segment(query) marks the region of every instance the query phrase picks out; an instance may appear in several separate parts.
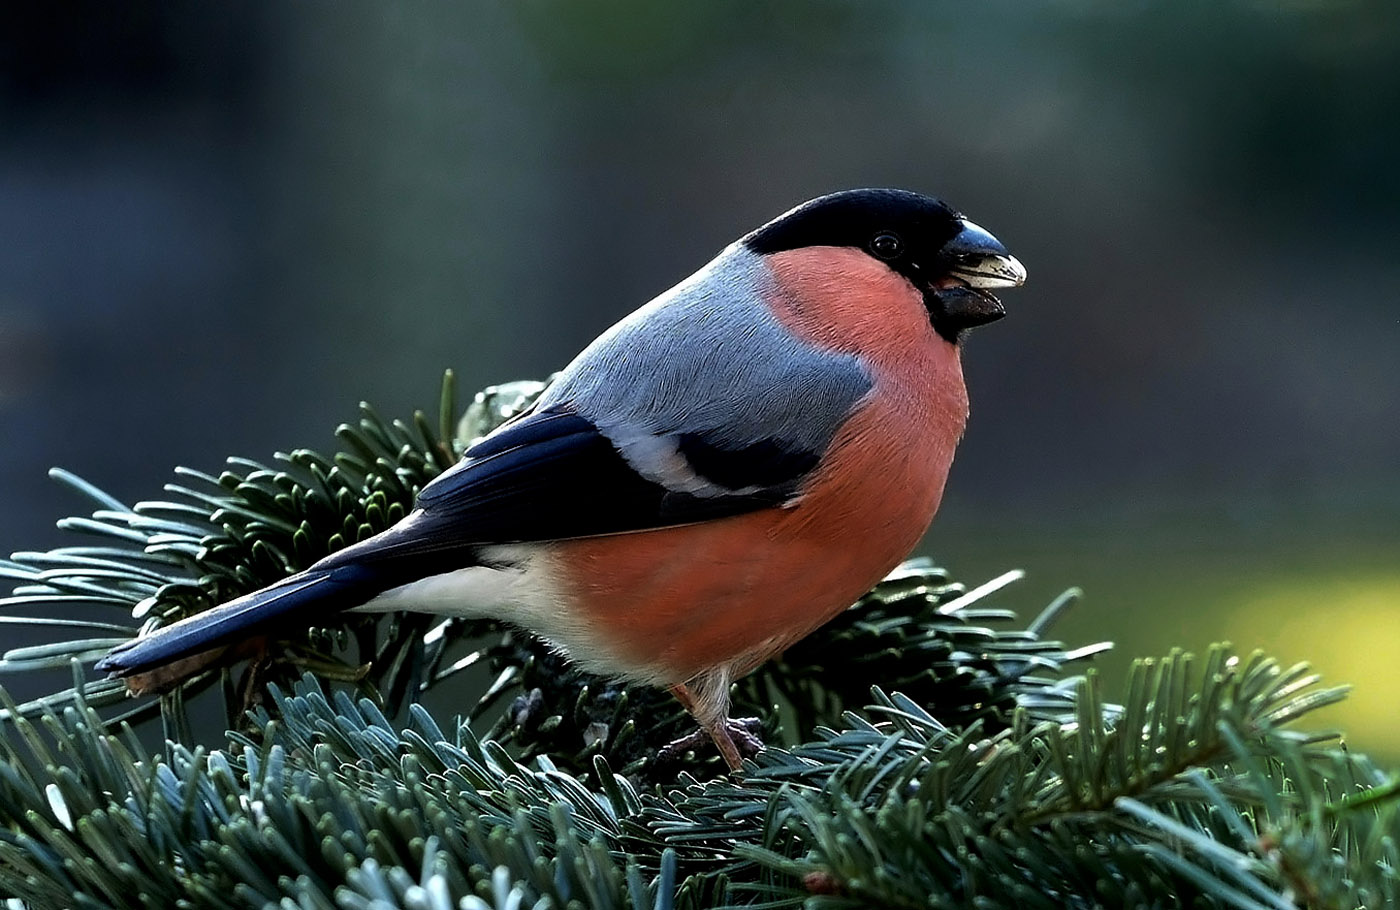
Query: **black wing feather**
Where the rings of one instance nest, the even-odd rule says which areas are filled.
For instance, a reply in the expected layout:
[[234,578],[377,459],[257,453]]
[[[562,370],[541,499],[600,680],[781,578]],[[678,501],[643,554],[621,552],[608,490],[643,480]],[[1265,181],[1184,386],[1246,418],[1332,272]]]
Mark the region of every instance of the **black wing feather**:
[[780,463],[784,484],[743,493],[705,497],[674,491],[637,473],[612,443],[591,421],[570,411],[530,413],[474,445],[459,464],[426,486],[417,499],[418,511],[391,530],[332,556],[322,566],[354,561],[402,560],[414,556],[427,560],[418,570],[424,573],[472,564],[480,546],[573,538],[652,529],[741,514],[787,501],[801,478],[793,469],[797,460],[814,465],[816,457],[805,458],[775,449],[770,454]]

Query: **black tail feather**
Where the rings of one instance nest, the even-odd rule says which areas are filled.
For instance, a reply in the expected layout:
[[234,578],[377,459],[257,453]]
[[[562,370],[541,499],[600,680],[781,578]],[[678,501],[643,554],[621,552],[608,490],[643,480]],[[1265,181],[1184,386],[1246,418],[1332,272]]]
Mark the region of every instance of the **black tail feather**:
[[393,585],[384,583],[380,574],[359,565],[347,565],[329,569],[311,569],[116,647],[96,664],[95,670],[122,677],[145,672],[192,655],[227,646],[267,632],[284,623],[301,627],[315,625],[318,616],[329,616],[361,604]]

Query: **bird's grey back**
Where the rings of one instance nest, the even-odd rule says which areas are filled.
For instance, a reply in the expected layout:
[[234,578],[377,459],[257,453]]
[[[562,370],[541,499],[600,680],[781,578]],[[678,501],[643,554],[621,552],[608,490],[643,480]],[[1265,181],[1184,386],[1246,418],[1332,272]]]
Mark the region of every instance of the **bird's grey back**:
[[700,432],[717,444],[739,448],[770,441],[816,453],[823,452],[842,423],[872,386],[871,377],[854,355],[821,349],[795,336],[779,322],[766,301],[777,291],[774,279],[760,256],[735,243],[698,272],[614,325],[567,366],[540,400],[539,409],[566,406],[588,418],[620,443],[640,432],[660,436]]

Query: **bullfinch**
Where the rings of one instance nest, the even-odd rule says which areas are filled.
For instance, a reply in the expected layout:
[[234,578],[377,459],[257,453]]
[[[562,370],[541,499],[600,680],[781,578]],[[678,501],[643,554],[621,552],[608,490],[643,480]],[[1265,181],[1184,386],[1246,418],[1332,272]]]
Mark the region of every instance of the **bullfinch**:
[[410,611],[505,620],[543,636],[588,671],[671,688],[734,769],[739,767],[738,725],[727,717],[730,683],[848,607],[911,551],[932,521],[969,411],[959,354],[964,332],[1005,315],[990,289],[1022,285],[1026,271],[995,237],[937,199],[897,189],[859,189],[823,196],[796,207],[726,247],[707,265],[608,329],[569,364],[531,407],[470,447],[460,462],[421,489],[414,510],[390,529],[332,554],[284,580],[123,644],[101,659],[96,669],[122,677],[145,674],[254,637],[323,623],[338,610]]

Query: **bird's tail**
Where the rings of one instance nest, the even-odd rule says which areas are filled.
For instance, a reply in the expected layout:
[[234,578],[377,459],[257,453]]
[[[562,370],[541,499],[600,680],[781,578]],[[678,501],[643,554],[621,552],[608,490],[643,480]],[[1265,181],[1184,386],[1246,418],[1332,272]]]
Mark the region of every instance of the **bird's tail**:
[[116,647],[98,662],[94,669],[119,677],[132,677],[266,634],[286,622],[290,625],[314,625],[316,616],[328,616],[365,602],[386,587],[376,572],[360,565],[343,565],[328,569],[313,568]]

